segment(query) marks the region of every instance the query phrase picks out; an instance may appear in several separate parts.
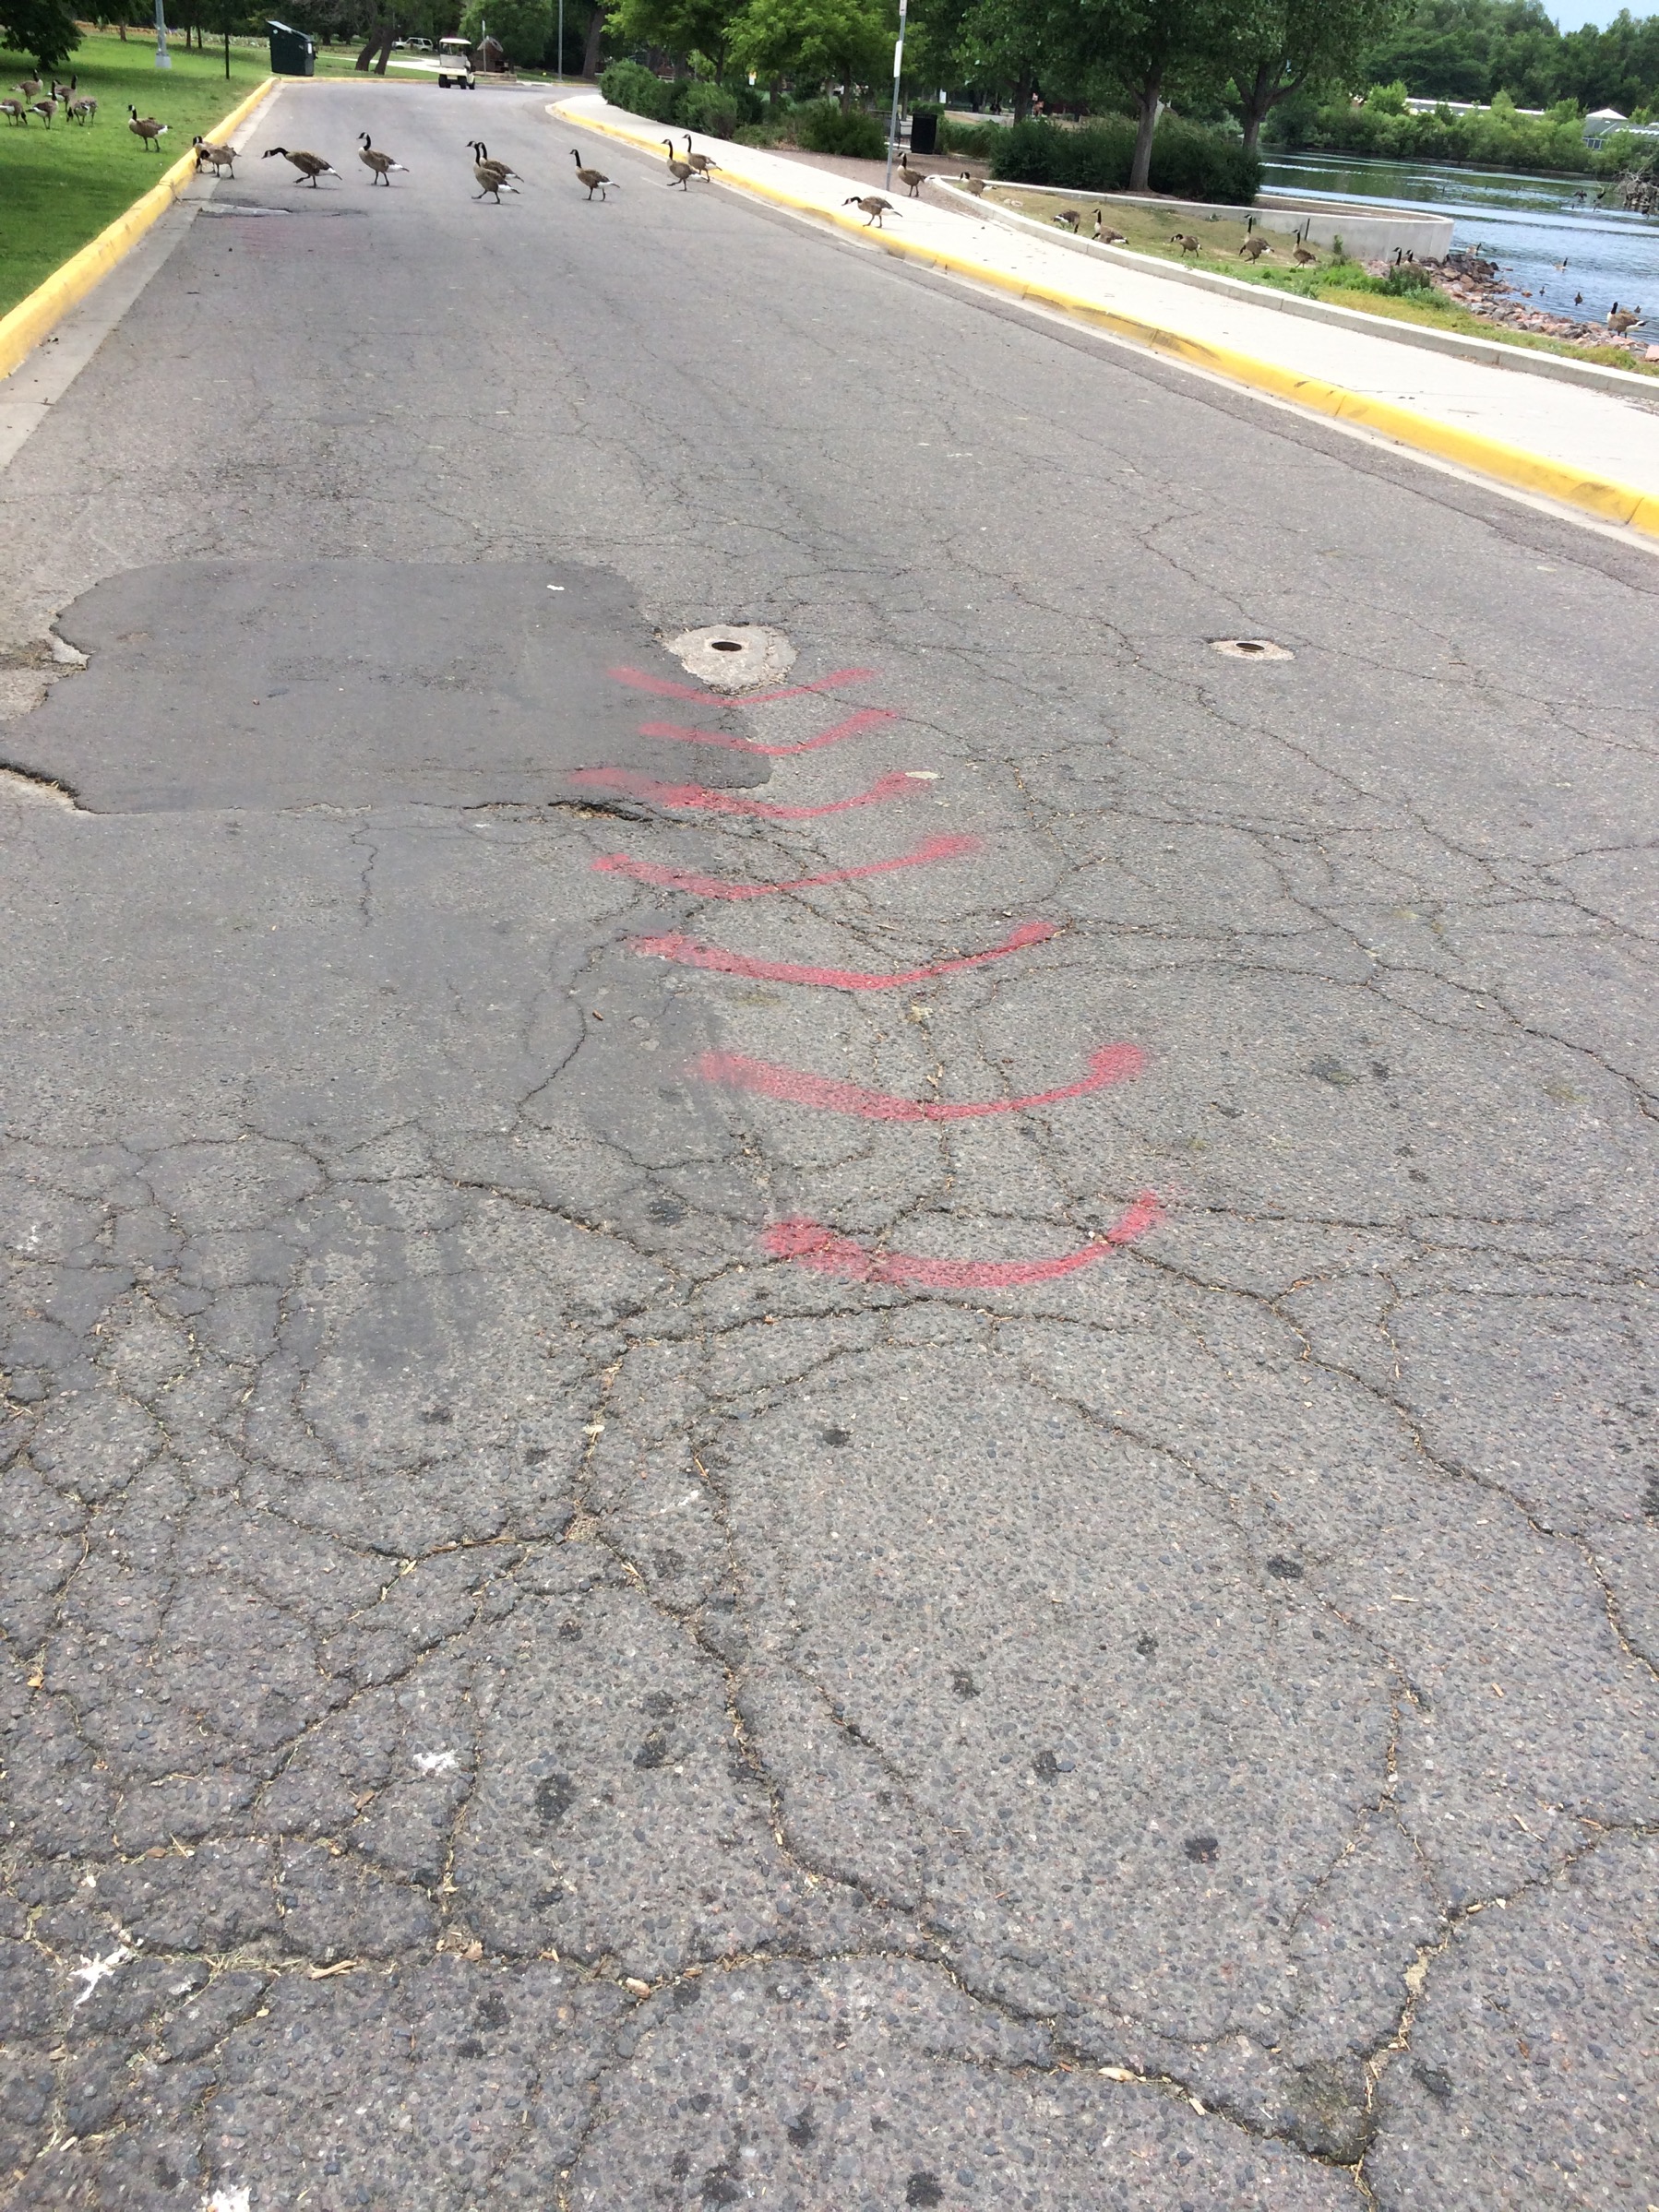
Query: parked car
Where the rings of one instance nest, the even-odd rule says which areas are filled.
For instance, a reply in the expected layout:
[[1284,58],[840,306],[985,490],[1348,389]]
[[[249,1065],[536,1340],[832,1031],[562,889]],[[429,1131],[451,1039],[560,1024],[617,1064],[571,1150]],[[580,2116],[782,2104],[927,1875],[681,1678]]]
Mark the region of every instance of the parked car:
[[447,37],[438,41],[438,85],[446,89],[452,84],[470,89],[476,88],[470,42],[459,37]]

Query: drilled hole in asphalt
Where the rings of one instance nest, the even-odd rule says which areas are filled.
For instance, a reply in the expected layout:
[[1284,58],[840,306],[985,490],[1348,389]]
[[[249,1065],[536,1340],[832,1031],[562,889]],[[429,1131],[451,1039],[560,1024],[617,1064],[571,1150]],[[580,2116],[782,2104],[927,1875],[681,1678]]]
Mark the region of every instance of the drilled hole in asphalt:
[[786,674],[796,658],[794,648],[782,631],[759,624],[740,624],[705,627],[688,631],[664,640],[668,651],[678,659],[688,674],[713,687],[735,693],[766,683],[777,683]]
[[1271,640],[1260,638],[1219,638],[1211,641],[1211,648],[1228,657],[1254,660],[1291,660],[1295,657],[1291,650]]

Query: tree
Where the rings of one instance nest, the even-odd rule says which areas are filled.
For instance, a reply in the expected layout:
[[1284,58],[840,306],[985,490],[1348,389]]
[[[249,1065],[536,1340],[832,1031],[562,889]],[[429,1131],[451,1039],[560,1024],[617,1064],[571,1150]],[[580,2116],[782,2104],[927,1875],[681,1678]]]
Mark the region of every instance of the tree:
[[501,45],[509,62],[532,65],[540,65],[553,32],[552,0],[471,0],[461,20],[461,34],[474,42],[483,38],[486,22],[489,32]]
[[1255,0],[1234,15],[1229,58],[1246,152],[1255,156],[1265,117],[1283,100],[1325,82],[1351,82],[1359,73],[1361,54],[1401,18],[1405,0]]
[[1055,46],[1052,10],[1029,0],[974,0],[961,18],[958,43],[959,63],[974,83],[985,83],[999,93],[1005,86],[1011,91],[1015,121],[1026,120],[1044,61]]
[[605,27],[616,45],[628,54],[642,49],[657,49],[687,65],[695,54],[704,56],[719,77],[723,77],[731,31],[742,0],[615,0],[606,12]]
[[67,0],[0,0],[0,33],[8,48],[30,55],[43,74],[61,66],[81,40]]
[[1238,13],[1240,0],[1080,0],[1054,11],[1057,53],[1070,47],[1075,70],[1122,89],[1135,113],[1138,131],[1128,189],[1142,193],[1147,187],[1153,137],[1162,105],[1182,94],[1202,90],[1212,96],[1224,56],[1230,24]]
[[729,54],[737,65],[760,77],[832,77],[843,83],[843,106],[850,101],[853,85],[870,83],[889,75],[897,27],[896,7],[890,15],[879,0],[751,0],[731,27]]

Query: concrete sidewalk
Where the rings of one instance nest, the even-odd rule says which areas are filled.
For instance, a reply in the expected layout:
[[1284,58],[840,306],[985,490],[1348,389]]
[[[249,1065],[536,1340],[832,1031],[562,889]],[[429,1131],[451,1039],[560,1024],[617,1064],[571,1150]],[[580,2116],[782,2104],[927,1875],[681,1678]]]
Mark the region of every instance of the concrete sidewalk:
[[[870,239],[884,249],[1071,315],[1199,369],[1376,434],[1492,482],[1659,538],[1659,397],[1582,389],[1471,361],[1434,355],[1379,328],[1376,334],[1285,315],[1272,307],[1207,291],[992,223],[894,194],[900,204]],[[715,139],[702,143],[720,163],[720,182],[862,234],[866,219],[847,201],[847,178],[794,160]],[[662,128],[584,93],[554,109],[573,125],[660,155]]]

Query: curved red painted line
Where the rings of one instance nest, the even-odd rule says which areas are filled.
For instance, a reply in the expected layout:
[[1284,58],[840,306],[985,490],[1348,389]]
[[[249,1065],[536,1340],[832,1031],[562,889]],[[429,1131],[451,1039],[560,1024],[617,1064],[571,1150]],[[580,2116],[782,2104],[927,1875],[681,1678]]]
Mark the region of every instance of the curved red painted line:
[[1072,1099],[1140,1076],[1145,1054],[1134,1044],[1119,1043],[1104,1047],[1090,1056],[1088,1076],[1071,1085],[1023,1097],[974,1103],[913,1100],[734,1053],[707,1051],[692,1064],[692,1072],[708,1081],[794,1103],[877,1121],[903,1122],[942,1122],[997,1115]]
[[720,732],[689,728],[664,722],[650,722],[639,726],[639,735],[709,745],[770,757],[784,757],[809,753],[830,745],[898,718],[889,709],[860,709],[819,736],[797,744],[767,744]]
[[878,990],[905,985],[993,960],[1058,934],[1055,924],[1034,922],[1020,925],[1003,944],[982,952],[897,973],[876,974],[758,960],[718,947],[702,945],[689,936],[674,934],[630,940],[631,949],[639,954],[667,958],[682,964],[758,980],[851,990]]
[[[606,672],[615,680],[655,696],[695,700],[705,703],[728,703],[718,695],[699,687],[688,686],[628,667],[617,666]],[[743,704],[760,704],[822,692],[875,677],[877,671],[854,668],[833,672],[816,682],[764,694],[740,695]]]
[[1100,1262],[1116,1249],[1138,1240],[1161,1224],[1164,1213],[1155,1195],[1144,1192],[1101,1237],[1070,1253],[1030,1262],[984,1262],[936,1260],[899,1254],[874,1254],[855,1241],[806,1218],[794,1218],[775,1224],[762,1232],[761,1245],[772,1256],[794,1261],[817,1271],[855,1280],[936,1290],[991,1290],[1018,1287],[1057,1278]]
[[619,874],[655,886],[691,893],[698,896],[736,900],[833,885],[976,853],[983,850],[983,840],[973,835],[935,837],[924,839],[911,852],[884,861],[829,872],[802,879],[754,884],[679,871],[619,854],[605,855],[592,861],[592,870]]
[[782,820],[799,820],[831,815],[902,795],[918,796],[931,778],[898,770],[882,776],[865,791],[841,801],[815,806],[786,806],[746,798],[733,792],[694,785],[675,785],[621,768],[597,767],[576,770],[568,779],[577,785],[611,790],[659,804]]

